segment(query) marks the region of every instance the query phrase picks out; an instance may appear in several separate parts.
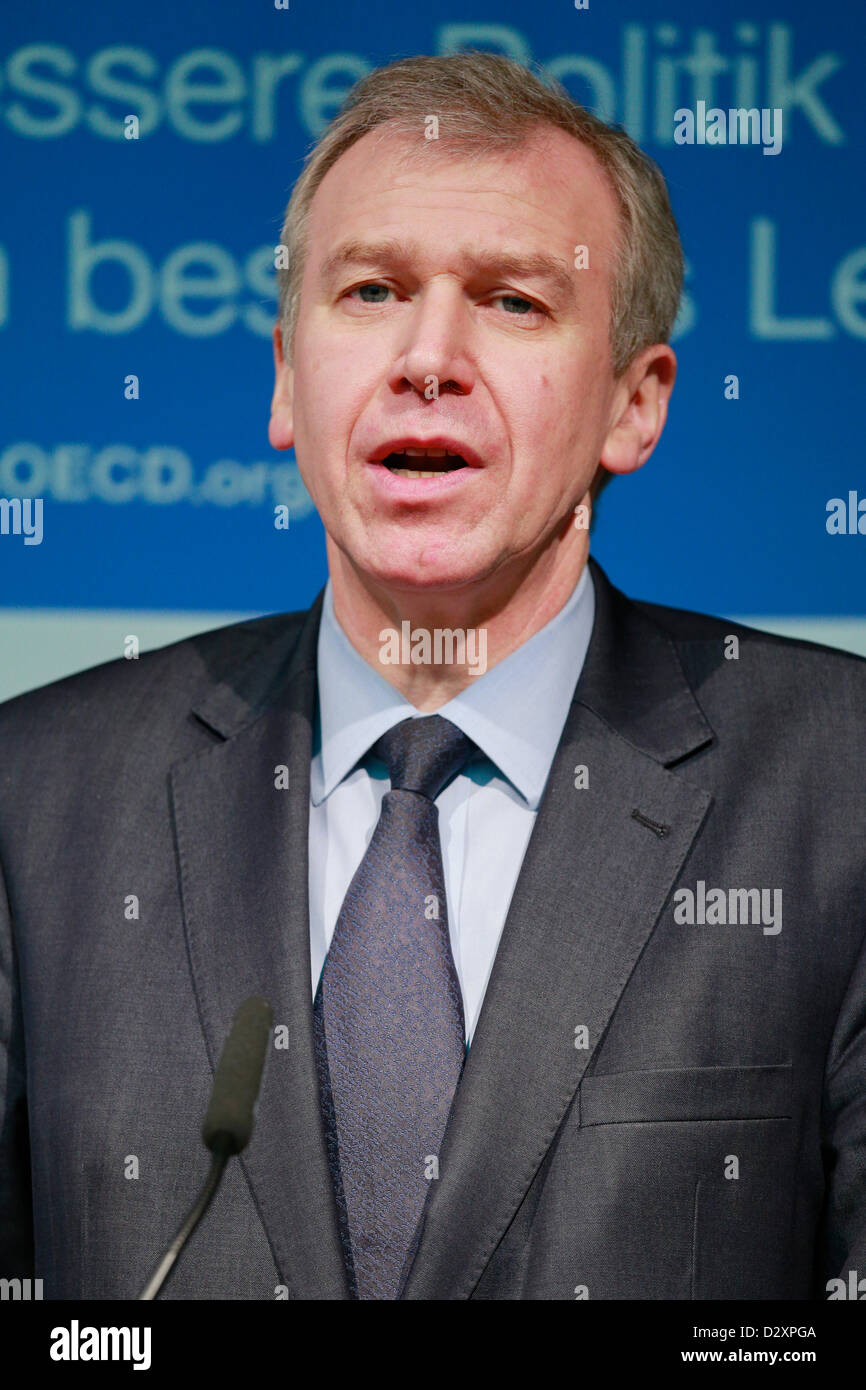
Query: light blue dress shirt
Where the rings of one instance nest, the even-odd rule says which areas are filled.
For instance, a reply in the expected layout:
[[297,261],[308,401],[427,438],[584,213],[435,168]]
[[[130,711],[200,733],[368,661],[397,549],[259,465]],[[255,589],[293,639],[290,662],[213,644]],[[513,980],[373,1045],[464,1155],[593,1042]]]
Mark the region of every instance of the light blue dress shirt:
[[[586,565],[573,593],[556,616],[506,658],[479,676],[435,712],[457,725],[482,750],[435,800],[438,808],[451,947],[463,997],[467,1044],[474,1033],[504,923],[545,785],[586,654],[594,621],[595,597],[589,569]],[[312,991],[316,988],[345,894],[378,822],[381,800],[390,785],[385,764],[368,753],[379,736],[404,718],[425,716],[357,652],[335,618],[330,579],[325,590],[317,652],[318,698],[312,762],[309,837],[309,885]]]

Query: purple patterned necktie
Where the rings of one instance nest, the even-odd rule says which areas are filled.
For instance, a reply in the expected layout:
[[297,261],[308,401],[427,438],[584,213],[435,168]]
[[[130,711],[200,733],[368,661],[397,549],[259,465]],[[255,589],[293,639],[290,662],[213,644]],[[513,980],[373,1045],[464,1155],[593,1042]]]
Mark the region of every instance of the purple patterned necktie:
[[330,1163],[350,1284],[360,1299],[397,1299],[414,1256],[416,1230],[431,1183],[438,1175],[438,1154],[465,1057],[464,1018],[460,988],[450,947],[444,876],[435,797],[475,752],[476,745],[447,719],[436,715],[405,719],[380,738],[370,751],[388,766],[391,788],[384,796],[372,839],[347,891],[334,932],[314,1004],[316,1046]]

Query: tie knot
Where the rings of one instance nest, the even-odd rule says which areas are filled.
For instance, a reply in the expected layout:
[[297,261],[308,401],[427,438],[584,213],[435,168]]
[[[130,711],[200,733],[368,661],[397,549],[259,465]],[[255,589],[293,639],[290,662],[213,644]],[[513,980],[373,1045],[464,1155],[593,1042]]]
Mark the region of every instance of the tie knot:
[[477,745],[450,721],[438,715],[417,718],[407,717],[382,735],[372,747],[371,752],[388,766],[392,790],[407,790],[421,793],[433,802],[445,785],[469,759]]

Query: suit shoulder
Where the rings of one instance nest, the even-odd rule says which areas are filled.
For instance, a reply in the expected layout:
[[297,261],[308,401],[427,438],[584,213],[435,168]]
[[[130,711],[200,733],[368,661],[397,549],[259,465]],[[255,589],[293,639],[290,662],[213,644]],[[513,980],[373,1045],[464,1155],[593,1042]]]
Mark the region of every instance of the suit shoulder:
[[795,662],[799,659],[825,658],[829,661],[860,670],[866,676],[866,657],[829,645],[806,639],[775,634],[734,620],[687,609],[655,604],[639,600],[630,600],[638,609],[660,627],[678,644],[688,645],[723,640],[729,635],[736,635],[741,641],[765,647],[768,653],[775,653],[779,659]]
[[203,632],[145,652],[135,659],[119,657],[64,677],[0,703],[0,743],[38,728],[47,729],[61,716],[65,726],[91,722],[147,704],[164,712],[187,710],[197,693],[214,684],[281,635],[288,643],[300,630],[306,615],[305,609],[236,622]]
[[773,634],[739,622],[691,610],[635,601],[635,606],[672,640],[689,682],[697,690],[727,675],[732,679],[748,674],[753,697],[781,709],[798,707],[804,712],[815,706],[831,704],[860,718],[866,708],[866,659],[854,653],[809,640]]

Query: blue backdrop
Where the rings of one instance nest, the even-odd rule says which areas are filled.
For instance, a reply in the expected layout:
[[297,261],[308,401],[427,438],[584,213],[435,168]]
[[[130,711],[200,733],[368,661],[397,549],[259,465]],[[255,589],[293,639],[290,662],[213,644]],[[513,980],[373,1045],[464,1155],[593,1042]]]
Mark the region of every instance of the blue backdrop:
[[[663,441],[645,470],[611,484],[600,507],[593,548],[616,583],[643,598],[725,614],[866,619],[866,534],[828,533],[828,501],[840,496],[866,519],[862,384],[866,352],[866,186],[864,182],[864,10],[848,1],[749,0],[732,18],[705,0],[574,4],[572,0],[440,0],[434,7],[290,0],[289,7],[224,0],[154,0],[148,5],[43,2],[3,13],[0,64],[0,353],[0,497],[44,498],[42,543],[0,534],[0,611],[29,623],[43,610],[199,613],[262,612],[306,606],[326,577],[323,534],[290,455],[273,452],[265,435],[272,382],[270,331],[275,312],[273,248],[302,156],[356,78],[394,57],[480,46],[535,60],[563,79],[574,97],[627,127],[667,174],[688,261],[687,291],[676,332],[680,372]],[[755,145],[676,144],[673,112],[700,102],[783,109],[783,147],[776,156]],[[290,504],[289,532],[272,526],[276,502]],[[140,139],[123,138],[123,116],[140,116]],[[25,641],[18,649],[18,688],[28,683]],[[124,380],[135,374],[141,398],[125,399]],[[6,665],[16,628],[6,622]]]

